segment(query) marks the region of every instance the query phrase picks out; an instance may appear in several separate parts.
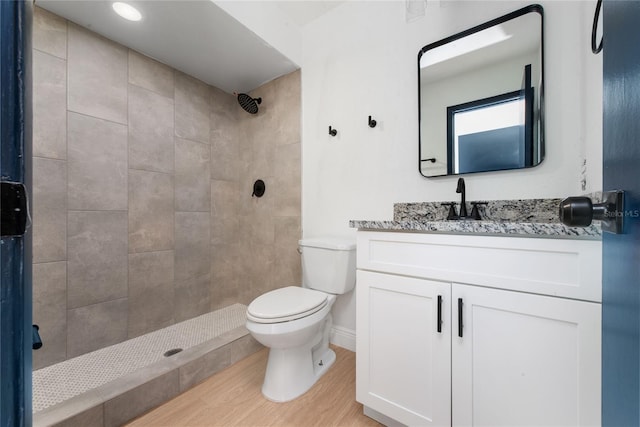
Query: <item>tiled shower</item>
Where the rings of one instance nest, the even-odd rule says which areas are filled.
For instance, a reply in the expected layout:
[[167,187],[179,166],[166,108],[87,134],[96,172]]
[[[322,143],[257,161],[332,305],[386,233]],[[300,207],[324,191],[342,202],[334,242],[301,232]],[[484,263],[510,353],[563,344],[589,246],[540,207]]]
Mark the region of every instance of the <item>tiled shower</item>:
[[[33,255],[34,323],[39,324],[44,346],[34,353],[34,370],[239,302],[245,304],[267,290],[301,282],[300,259],[296,249],[300,235],[300,70],[255,88],[252,94],[263,98],[258,115],[249,115],[238,106],[235,97],[36,7],[33,42],[34,84],[33,193]],[[260,199],[250,197],[255,179],[266,181],[266,195]]]

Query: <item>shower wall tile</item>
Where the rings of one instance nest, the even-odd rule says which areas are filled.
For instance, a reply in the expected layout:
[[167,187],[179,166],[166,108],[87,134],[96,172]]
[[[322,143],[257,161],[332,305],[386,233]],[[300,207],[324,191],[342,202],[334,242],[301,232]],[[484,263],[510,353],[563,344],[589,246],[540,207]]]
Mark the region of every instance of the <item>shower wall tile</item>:
[[174,315],[176,323],[182,321],[201,315],[210,311],[211,302],[211,291],[210,287],[211,279],[210,273],[206,275],[183,281],[176,281],[175,290],[175,302]]
[[209,87],[201,81],[180,72],[176,72],[175,77],[175,135],[181,138],[188,139],[209,144],[210,130],[209,118],[210,113],[209,108]]
[[223,181],[213,180],[211,183],[211,243],[216,244],[231,243],[237,240],[240,231],[239,210],[239,201],[240,195],[238,183],[233,181]]
[[[260,198],[252,197],[250,201],[250,210],[248,214],[240,216],[241,226],[241,233],[244,233],[244,238],[251,242],[266,245],[273,245],[274,241],[274,229],[273,200],[277,191],[284,191],[281,189],[276,189],[273,185],[273,180],[265,177],[266,187],[265,194]],[[252,188],[252,184],[248,189],[247,195],[251,194]]]
[[128,54],[129,66],[129,83],[133,84],[152,91],[163,96],[173,99],[174,95],[174,70],[166,65],[154,60],[135,51],[129,50]]
[[34,10],[32,39],[33,48],[66,60],[67,54],[67,20],[39,7],[35,7]]
[[77,212],[68,212],[68,308],[74,308],[126,297],[128,293],[127,286],[127,213],[103,211]]
[[274,216],[300,216],[301,208],[301,147],[299,143],[294,144],[284,145],[276,147],[275,175],[273,183],[276,190],[273,195]]
[[[264,138],[258,137],[254,139],[251,151],[252,158],[251,165],[251,170],[255,178],[264,178],[273,176],[275,171],[274,167],[276,158],[275,147],[267,140]],[[256,135],[268,135],[271,133],[267,128],[262,131],[256,131]]]
[[134,254],[129,254],[129,310],[128,337],[131,338],[174,324],[174,251],[162,251]]
[[68,114],[68,208],[74,210],[127,210],[127,127],[119,124],[74,113]]
[[211,90],[211,118],[210,122],[211,128],[210,138],[211,148],[211,178],[214,179],[231,181],[239,179],[239,152],[237,121],[236,117],[239,109],[244,114],[235,97],[213,87]]
[[274,281],[277,287],[294,285],[297,286],[302,284],[302,279],[301,258],[298,249],[298,242],[301,237],[301,225],[300,216],[295,217],[275,217],[275,251],[278,255],[275,257],[274,264]]
[[129,106],[128,110],[129,126],[129,168],[172,173],[174,168],[174,108],[173,99],[130,84],[129,89]]
[[239,291],[240,283],[239,279],[241,255],[241,244],[236,241],[226,244],[217,244],[212,246],[212,257],[211,264],[212,268],[211,281],[211,309],[214,310],[230,305],[239,301]]
[[[239,273],[241,288],[243,294],[239,296],[248,304],[258,296],[266,292],[281,286],[275,282],[275,261],[276,255],[274,251],[274,245],[251,244],[243,248],[243,256],[241,260],[242,271]],[[250,287],[243,284],[250,284]]]
[[37,264],[33,264],[33,323],[40,326],[40,335],[44,344],[41,348],[33,352],[33,368],[38,369],[62,361],[66,359],[66,347],[67,297],[66,292],[67,282],[66,261],[58,262]]
[[175,212],[175,278],[176,284],[180,282],[210,274],[210,216],[209,212]]
[[68,109],[72,111],[123,124],[127,124],[127,91],[128,71],[127,62],[128,56],[126,48],[74,24],[68,24]]
[[176,138],[175,143],[175,178],[176,182],[175,191],[175,202],[176,210],[184,212],[209,212],[210,208],[210,145],[197,142]]
[[67,357],[72,358],[122,341],[127,338],[127,298],[115,300],[68,310],[67,319],[68,326],[67,335]]
[[240,167],[240,149],[235,131],[212,130],[211,135],[211,179],[217,180],[236,181],[239,179],[240,175],[239,171]]
[[276,98],[274,99],[275,133],[274,141],[276,145],[286,145],[300,142],[301,134],[301,71],[297,70],[273,81]]
[[129,208],[128,212],[129,236],[129,253],[167,250],[173,249],[174,243],[174,179],[172,175],[153,172],[129,170]]
[[66,159],[66,145],[67,141],[66,128],[67,64],[65,60],[34,49],[33,57],[33,156],[61,159]]
[[49,159],[34,157],[33,162],[33,205],[32,210],[33,232],[33,263],[67,260],[67,195],[66,191],[67,183],[67,161]]

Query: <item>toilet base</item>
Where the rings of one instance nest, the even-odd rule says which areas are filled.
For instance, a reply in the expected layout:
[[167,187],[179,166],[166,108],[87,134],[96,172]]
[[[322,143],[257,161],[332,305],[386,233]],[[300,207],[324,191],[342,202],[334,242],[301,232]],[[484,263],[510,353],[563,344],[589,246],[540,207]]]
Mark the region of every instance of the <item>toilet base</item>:
[[336,359],[335,352],[329,348],[314,362],[312,356],[313,352],[306,346],[296,348],[282,349],[270,348],[265,378],[262,388],[263,395],[269,400],[276,402],[284,402],[292,400],[307,392],[328,369],[332,366]]

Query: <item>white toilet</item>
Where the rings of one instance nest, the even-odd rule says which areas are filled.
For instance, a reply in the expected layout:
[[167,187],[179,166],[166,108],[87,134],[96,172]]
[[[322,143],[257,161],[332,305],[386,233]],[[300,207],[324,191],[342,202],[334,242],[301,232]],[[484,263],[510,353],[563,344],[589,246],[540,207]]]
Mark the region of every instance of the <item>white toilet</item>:
[[259,296],[247,308],[247,328],[255,339],[270,349],[262,392],[267,399],[278,402],[283,402],[295,399],[310,389],[334,362],[336,357],[334,351],[329,348],[329,335],[332,324],[331,309],[337,295],[352,291],[355,285],[356,261],[355,242],[345,239],[330,238],[302,239],[298,243],[302,256],[303,287],[291,286],[274,290]]

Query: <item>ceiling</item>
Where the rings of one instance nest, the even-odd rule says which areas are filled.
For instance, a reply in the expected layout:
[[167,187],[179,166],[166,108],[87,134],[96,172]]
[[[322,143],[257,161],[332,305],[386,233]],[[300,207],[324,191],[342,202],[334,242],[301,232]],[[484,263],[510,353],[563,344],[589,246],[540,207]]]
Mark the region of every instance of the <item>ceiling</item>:
[[[112,1],[96,0],[37,0],[37,5],[97,33],[230,93],[235,92],[247,92],[277,77],[288,73],[298,68],[294,63],[228,14],[210,0],[187,1],[183,0],[132,0],[127,2],[142,12],[143,18],[141,22],[129,22],[116,15],[111,8]],[[301,27],[341,3],[337,1],[278,1],[273,3],[289,22]]]

